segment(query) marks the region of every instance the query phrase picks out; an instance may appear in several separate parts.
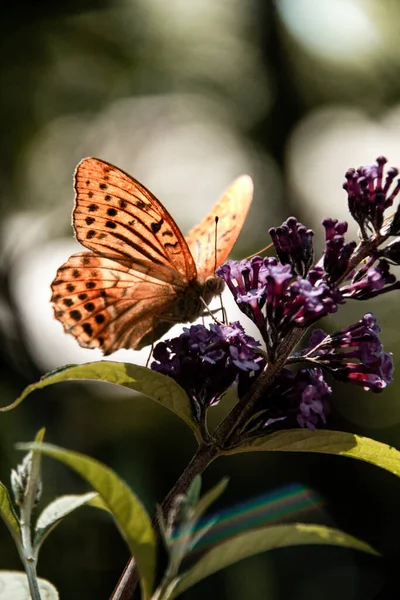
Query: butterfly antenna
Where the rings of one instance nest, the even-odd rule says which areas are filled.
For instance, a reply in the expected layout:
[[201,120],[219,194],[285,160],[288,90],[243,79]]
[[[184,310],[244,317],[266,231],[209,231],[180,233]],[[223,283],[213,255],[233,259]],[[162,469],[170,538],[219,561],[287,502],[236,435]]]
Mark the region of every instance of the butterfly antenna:
[[218,237],[218,224],[219,218],[217,215],[215,218],[215,229],[214,248],[214,273],[216,270],[218,265],[217,264],[217,253],[218,247],[217,243]]
[[[215,260],[214,263],[214,272],[216,271],[218,264],[217,266],[218,244],[218,226],[219,218],[217,215],[215,218],[215,232],[214,253]],[[221,308],[217,310],[221,310],[223,318],[223,324],[227,324],[227,316],[225,308],[223,304],[222,295],[222,293],[219,293],[220,302]]]
[[273,243],[270,243],[270,244],[256,252],[251,255],[246,257],[247,261],[248,260],[256,256],[262,254],[260,253],[265,252],[268,250],[272,247],[273,247]]

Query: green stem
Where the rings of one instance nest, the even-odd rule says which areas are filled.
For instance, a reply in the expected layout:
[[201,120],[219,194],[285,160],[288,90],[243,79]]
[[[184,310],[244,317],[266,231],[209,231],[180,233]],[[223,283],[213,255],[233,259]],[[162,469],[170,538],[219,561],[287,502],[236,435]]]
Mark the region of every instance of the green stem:
[[31,515],[31,507],[29,502],[27,507],[21,507],[20,516],[20,523],[22,546],[20,553],[21,557],[27,577],[32,600],[41,600],[41,598],[37,576],[36,568],[37,562],[33,552],[30,527]]
[[[189,463],[171,490],[162,503],[161,508],[163,515],[167,516],[173,500],[176,495],[184,493],[187,491],[195,476],[201,474],[207,467],[221,453],[216,445],[204,444],[199,447]],[[138,574],[135,561],[132,556],[126,566],[119,581],[109,600],[129,600],[132,598],[138,582]],[[154,516],[153,524],[158,532],[156,520]]]

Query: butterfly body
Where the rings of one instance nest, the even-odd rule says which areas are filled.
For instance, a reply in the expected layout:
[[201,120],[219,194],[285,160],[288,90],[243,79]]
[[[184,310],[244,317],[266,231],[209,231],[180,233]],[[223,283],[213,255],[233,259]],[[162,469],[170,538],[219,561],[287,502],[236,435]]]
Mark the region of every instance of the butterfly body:
[[[251,179],[244,175],[233,184],[203,223],[193,229],[185,239],[171,216],[151,192],[130,176],[111,164],[95,158],[87,158],[78,165],[75,176],[76,199],[73,214],[73,224],[77,239],[90,251],[74,254],[58,270],[52,285],[52,299],[56,318],[62,322],[65,331],[75,336],[82,347],[101,348],[104,354],[109,354],[121,348],[139,349],[154,342],[178,322],[193,322],[204,312],[204,305],[223,289],[223,281],[214,275],[214,269],[226,259],[241,229],[251,201],[252,191]],[[221,237],[217,239],[217,257],[214,248],[215,216],[222,222]]]

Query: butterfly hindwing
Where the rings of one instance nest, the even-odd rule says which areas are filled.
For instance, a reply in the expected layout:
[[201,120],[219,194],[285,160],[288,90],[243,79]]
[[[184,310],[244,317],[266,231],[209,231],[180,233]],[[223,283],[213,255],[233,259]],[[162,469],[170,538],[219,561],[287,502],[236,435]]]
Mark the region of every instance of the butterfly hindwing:
[[133,348],[141,347],[141,339],[152,330],[159,314],[167,313],[169,305],[174,303],[178,292],[184,293],[184,287],[168,283],[168,268],[164,268],[164,280],[157,277],[160,273],[152,269],[150,264],[145,274],[142,265],[138,265],[137,271],[112,258],[101,256],[91,252],[83,252],[71,256],[66,263],[59,268],[55,279],[52,284],[52,300],[56,317],[61,321],[66,332],[70,333],[76,337],[81,346],[91,348],[101,348],[105,355],[120,348],[129,347]]

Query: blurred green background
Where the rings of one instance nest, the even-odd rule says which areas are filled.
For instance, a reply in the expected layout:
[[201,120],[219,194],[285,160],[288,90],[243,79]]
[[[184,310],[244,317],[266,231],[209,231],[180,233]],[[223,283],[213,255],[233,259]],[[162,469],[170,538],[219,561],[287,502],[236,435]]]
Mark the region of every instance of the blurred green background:
[[[101,359],[99,352],[81,349],[52,317],[49,286],[58,266],[79,249],[69,222],[73,201],[72,177],[75,166],[84,156],[96,156],[122,167],[150,188],[170,210],[184,231],[204,216],[228,183],[241,173],[248,172],[255,180],[255,200],[234,254],[238,259],[269,243],[267,229],[293,214],[316,231],[317,252],[322,250],[321,219],[326,216],[348,219],[346,196],[341,188],[346,168],[372,162],[382,153],[400,168],[400,48],[398,42],[400,4],[392,0],[275,0],[168,0],[83,0],[49,4],[39,1],[9,3],[1,21],[1,132],[0,188],[1,208],[1,405],[7,404],[40,375],[61,365]],[[228,490],[217,504],[220,509],[296,482],[316,493],[322,502],[306,515],[289,516],[338,527],[369,542],[386,557],[382,560],[335,548],[298,548],[276,551],[247,560],[197,585],[183,598],[282,599],[364,599],[397,597],[391,586],[399,556],[399,513],[400,483],[394,476],[364,463],[327,456],[247,454],[217,461],[204,475],[204,488],[210,487],[224,475],[231,477]],[[0,415],[0,479],[8,483],[9,471],[21,458],[13,444],[32,439],[39,427],[46,426],[48,441],[94,456],[108,464],[129,482],[152,513],[191,458],[196,446],[191,434],[179,420],[149,400],[102,385],[61,384],[36,393],[15,411]],[[43,549],[38,572],[59,588],[62,598],[107,600],[129,555],[109,518],[87,508],[68,518],[52,535]],[[396,381],[379,396],[348,386],[334,385],[333,414],[328,427],[366,435],[400,448],[400,386]],[[386,350],[394,353],[395,364],[400,348],[397,295],[393,294],[366,304],[350,303],[323,323],[332,330],[356,321],[369,310],[378,317]],[[44,461],[45,501],[60,493],[79,493],[88,489],[73,473],[48,459]],[[4,525],[0,523],[0,568],[20,569],[19,559]],[[121,351],[111,358],[144,364],[148,352]],[[236,317],[227,298],[228,316]],[[215,409],[217,415],[226,410],[226,404]]]

